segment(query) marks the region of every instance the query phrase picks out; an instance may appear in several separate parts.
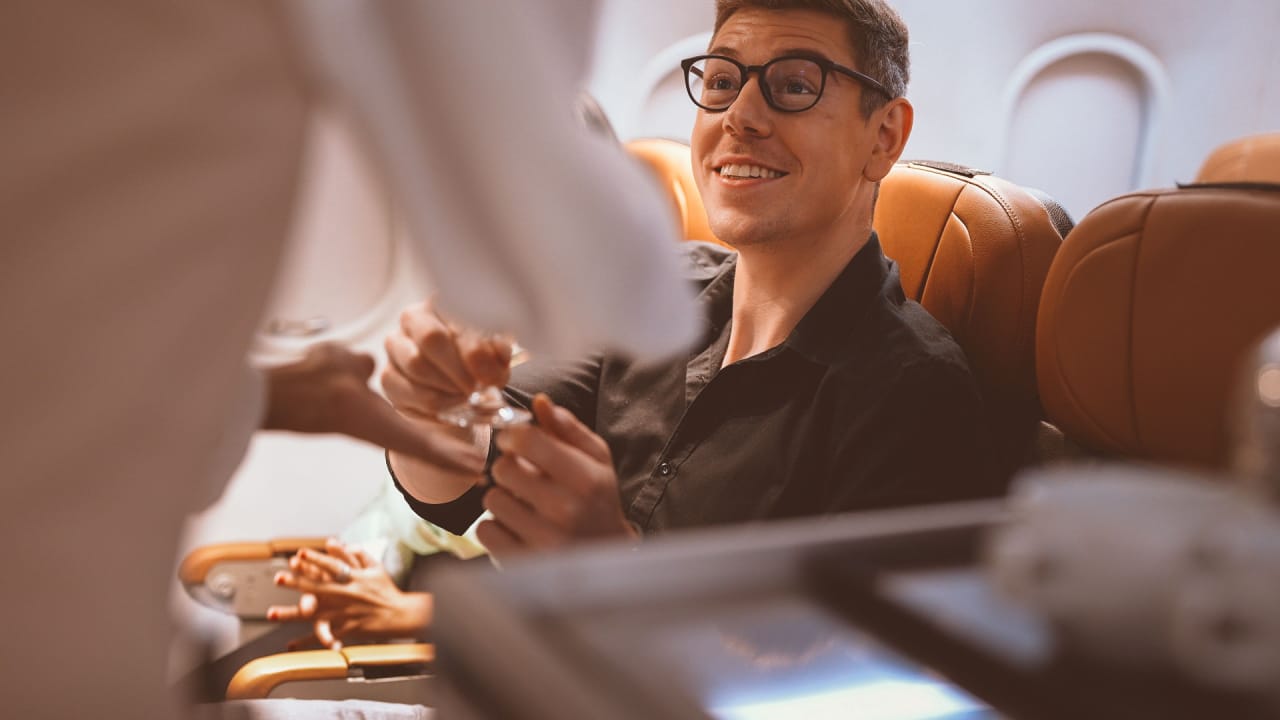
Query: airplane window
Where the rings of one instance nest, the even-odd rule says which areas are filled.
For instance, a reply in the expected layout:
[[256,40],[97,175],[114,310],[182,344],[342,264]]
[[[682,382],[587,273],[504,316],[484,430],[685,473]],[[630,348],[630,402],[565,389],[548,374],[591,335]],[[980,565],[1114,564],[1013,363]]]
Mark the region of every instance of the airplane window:
[[1114,46],[1146,59],[1145,50],[1122,38],[1079,36],[1061,40],[1043,52],[1062,54],[1030,78],[1012,109],[1004,173],[1031,187],[1055,187],[1057,198],[1076,217],[1082,217],[1104,200],[1141,187],[1148,172],[1150,132],[1162,108],[1155,89],[1157,78],[1150,77],[1129,57],[1107,52]]
[[321,111],[314,116],[308,134],[290,237],[280,264],[280,275],[271,306],[262,324],[254,354],[267,358],[284,355],[319,340],[356,341],[369,330],[377,329],[399,308],[383,308],[393,288],[396,239],[388,194],[348,124],[336,114]]

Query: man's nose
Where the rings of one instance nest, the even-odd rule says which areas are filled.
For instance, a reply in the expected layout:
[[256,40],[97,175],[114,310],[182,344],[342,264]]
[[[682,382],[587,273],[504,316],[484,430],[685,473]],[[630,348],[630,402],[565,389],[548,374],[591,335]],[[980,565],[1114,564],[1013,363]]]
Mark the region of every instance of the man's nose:
[[736,135],[766,136],[772,132],[771,111],[763,94],[760,75],[756,73],[746,79],[737,97],[723,114],[724,127],[729,134]]

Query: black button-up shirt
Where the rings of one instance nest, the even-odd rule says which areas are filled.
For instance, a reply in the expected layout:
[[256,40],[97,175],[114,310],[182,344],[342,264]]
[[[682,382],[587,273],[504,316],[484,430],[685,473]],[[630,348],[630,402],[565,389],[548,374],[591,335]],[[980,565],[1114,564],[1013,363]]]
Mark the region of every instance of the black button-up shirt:
[[[729,337],[736,254],[706,243],[688,243],[688,253],[707,322],[702,340],[687,357],[648,366],[617,357],[596,357],[568,365],[528,363],[514,369],[508,396],[526,407],[536,392],[546,392],[590,426],[607,441],[615,461],[622,505],[628,519],[647,532],[776,518],[824,514],[994,495],[1003,489],[986,470],[986,434],[978,392],[961,350],[942,326],[902,292],[896,264],[884,257],[874,234],[781,345],[721,368]],[[450,503],[429,506],[405,495],[419,515],[455,533],[463,532],[480,513],[480,487]]]

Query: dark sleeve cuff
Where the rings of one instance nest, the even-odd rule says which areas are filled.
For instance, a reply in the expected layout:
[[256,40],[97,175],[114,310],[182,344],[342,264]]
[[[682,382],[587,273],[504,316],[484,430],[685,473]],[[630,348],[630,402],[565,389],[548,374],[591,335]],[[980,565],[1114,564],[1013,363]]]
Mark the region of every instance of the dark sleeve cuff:
[[[389,452],[385,456],[387,469],[397,489],[414,512],[427,521],[455,535],[463,535],[483,512],[481,501],[487,489],[487,484],[477,484],[456,499],[445,503],[434,504],[422,502],[407,492],[396,476],[389,459]],[[491,451],[490,465],[493,460]]]

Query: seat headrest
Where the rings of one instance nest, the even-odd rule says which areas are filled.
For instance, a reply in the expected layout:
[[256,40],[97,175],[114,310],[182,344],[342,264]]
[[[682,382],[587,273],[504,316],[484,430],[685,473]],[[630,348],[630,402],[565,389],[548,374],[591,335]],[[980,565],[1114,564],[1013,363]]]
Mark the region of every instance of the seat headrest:
[[[1041,301],[1036,347],[1041,399],[1048,417],[1076,442],[1100,451],[1157,462],[1222,468],[1228,458],[1227,416],[1233,386],[1249,348],[1280,320],[1280,304],[1273,289],[1280,273],[1280,187],[1200,185],[1177,189],[1136,192],[1105,202],[1082,220],[1067,237],[1050,271]],[[1236,182],[1259,175],[1211,168],[1210,180]]]
[[710,230],[705,209],[693,176],[688,145],[676,141],[649,138],[629,141],[625,145],[626,150],[650,167],[669,196],[682,227],[684,239],[707,241],[722,244]]
[[1243,138],[1219,147],[1206,159],[1196,178],[1196,184],[1230,184],[1235,183],[1280,184],[1280,133],[1270,133]]

